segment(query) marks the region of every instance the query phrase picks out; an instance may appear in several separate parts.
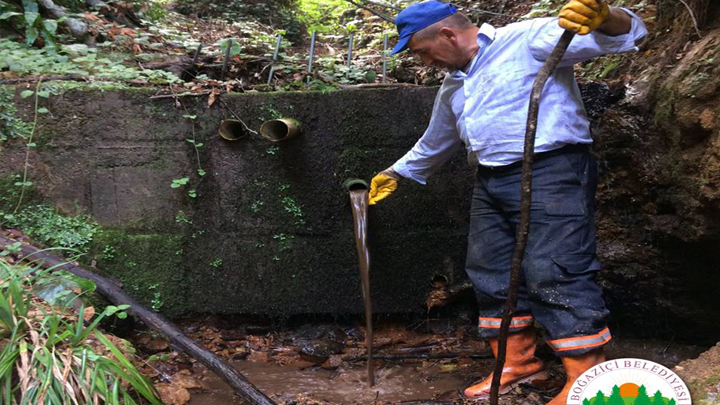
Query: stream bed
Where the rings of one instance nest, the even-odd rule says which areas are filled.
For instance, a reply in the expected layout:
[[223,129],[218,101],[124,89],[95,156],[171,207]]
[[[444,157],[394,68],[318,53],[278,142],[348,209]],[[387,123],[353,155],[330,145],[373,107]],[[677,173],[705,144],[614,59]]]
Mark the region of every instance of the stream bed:
[[[291,330],[275,331],[264,328],[257,330],[222,327],[215,323],[197,323],[189,321],[185,329],[194,338],[226,359],[262,391],[279,404],[309,405],[324,404],[389,404],[418,402],[432,400],[459,404],[462,389],[491,373],[494,363],[487,345],[476,338],[472,327],[462,326],[442,332],[395,324],[379,325],[374,341],[376,348],[375,385],[369,388],[364,358],[365,345],[362,327],[312,324]],[[161,359],[148,361],[153,370],[145,370],[171,394],[164,400],[169,405],[188,405],[245,404],[223,381],[199,364],[154,338],[145,337],[138,342],[141,350],[151,347]],[[615,338],[605,347],[608,358],[630,357],[648,359],[672,368],[685,359],[695,358],[708,348],[665,341]],[[531,405],[542,405],[554,396],[564,382],[564,377],[558,360],[546,345],[540,344],[537,354],[548,366],[553,378],[539,386],[521,386],[505,397],[501,404],[519,403]]]

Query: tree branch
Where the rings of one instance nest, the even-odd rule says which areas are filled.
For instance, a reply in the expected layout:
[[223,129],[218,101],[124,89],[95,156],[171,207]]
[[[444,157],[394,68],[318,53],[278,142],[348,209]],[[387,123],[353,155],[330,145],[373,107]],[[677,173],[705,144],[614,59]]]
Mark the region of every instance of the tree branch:
[[372,9],[362,4],[360,4],[352,0],[344,0],[356,6],[357,7],[364,9],[385,20],[389,22],[394,23],[395,22],[394,18],[391,17],[385,14]]

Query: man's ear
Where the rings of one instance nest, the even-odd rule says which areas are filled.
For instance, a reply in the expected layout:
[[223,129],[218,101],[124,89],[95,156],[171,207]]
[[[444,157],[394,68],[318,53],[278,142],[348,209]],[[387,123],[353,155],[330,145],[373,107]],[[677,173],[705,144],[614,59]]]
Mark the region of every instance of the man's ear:
[[457,43],[458,39],[457,34],[452,28],[447,27],[443,27],[439,29],[438,33],[438,37],[446,39],[454,43]]

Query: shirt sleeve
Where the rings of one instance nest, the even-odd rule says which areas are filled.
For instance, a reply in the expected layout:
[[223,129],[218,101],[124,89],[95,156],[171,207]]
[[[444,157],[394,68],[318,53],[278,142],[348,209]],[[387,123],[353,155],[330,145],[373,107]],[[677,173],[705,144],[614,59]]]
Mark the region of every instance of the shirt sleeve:
[[428,177],[453,155],[461,141],[457,132],[456,121],[450,105],[449,90],[442,86],[436,97],[430,122],[425,132],[409,152],[408,152],[393,165],[393,170],[402,176],[416,181],[421,184],[425,184]]
[[[605,54],[631,52],[638,50],[635,43],[647,34],[647,30],[641,18],[626,8],[620,8],[631,17],[631,28],[627,34],[616,36],[609,36],[596,30],[587,35],[576,35],[573,39],[559,66],[570,66]],[[528,39],[529,50],[536,60],[545,61],[552,51],[564,31],[558,24],[558,18],[542,18],[534,21],[529,30]]]

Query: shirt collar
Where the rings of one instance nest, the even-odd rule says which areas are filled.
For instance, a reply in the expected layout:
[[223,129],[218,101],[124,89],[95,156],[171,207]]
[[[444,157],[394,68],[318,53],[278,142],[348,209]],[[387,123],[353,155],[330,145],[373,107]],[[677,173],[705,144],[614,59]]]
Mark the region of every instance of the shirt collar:
[[465,78],[468,74],[465,72],[471,72],[474,66],[477,62],[487,46],[489,44],[495,39],[496,29],[491,25],[484,22],[478,30],[477,39],[477,43],[479,48],[475,55],[464,70],[457,70],[450,72],[450,76],[457,78]]

